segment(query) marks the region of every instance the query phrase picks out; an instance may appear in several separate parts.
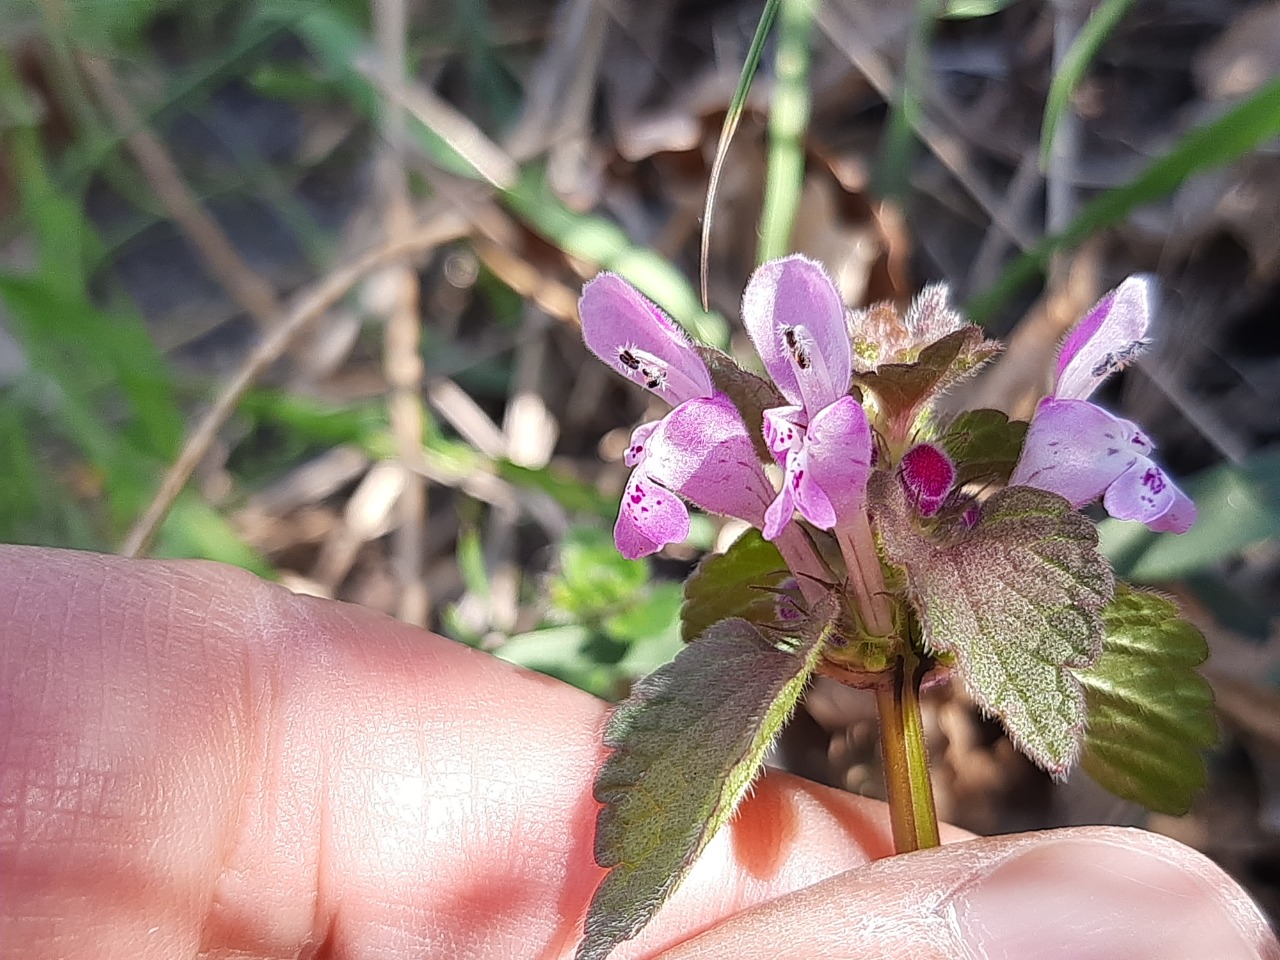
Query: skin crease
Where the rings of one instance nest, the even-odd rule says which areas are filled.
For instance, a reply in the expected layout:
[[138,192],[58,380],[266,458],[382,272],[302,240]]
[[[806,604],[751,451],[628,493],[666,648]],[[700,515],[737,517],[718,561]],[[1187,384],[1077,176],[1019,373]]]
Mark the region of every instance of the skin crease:
[[[576,690],[358,608],[293,595],[242,572],[208,563],[139,561],[39,549],[0,547],[0,939],[7,958],[362,957],[552,958],[571,957],[590,896],[601,875],[590,854],[596,804],[589,795],[606,707]],[[712,842],[679,892],[641,936],[615,953],[619,957],[1280,957],[1280,950],[1251,902],[1218,868],[1193,851],[1153,835],[1099,827],[974,841],[953,830],[942,849],[880,861],[891,849],[884,806],[773,772],[759,781],[733,824]],[[1036,951],[1057,932],[1075,952]]]

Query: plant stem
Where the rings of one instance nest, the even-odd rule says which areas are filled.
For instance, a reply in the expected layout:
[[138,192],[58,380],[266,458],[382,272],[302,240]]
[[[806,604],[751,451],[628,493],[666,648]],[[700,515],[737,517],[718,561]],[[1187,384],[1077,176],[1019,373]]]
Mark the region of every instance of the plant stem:
[[879,713],[883,763],[896,853],[904,853],[937,846],[940,842],[919,702],[919,686],[923,673],[921,661],[913,651],[907,651],[886,683],[876,688],[877,705]]

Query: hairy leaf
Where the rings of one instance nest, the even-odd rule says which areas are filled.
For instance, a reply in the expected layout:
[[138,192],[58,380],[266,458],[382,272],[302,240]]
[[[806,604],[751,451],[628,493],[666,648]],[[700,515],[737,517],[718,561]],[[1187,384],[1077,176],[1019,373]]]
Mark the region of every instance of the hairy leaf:
[[1025,421],[1010,420],[1001,410],[979,409],[965,412],[956,417],[936,441],[951,458],[956,467],[956,486],[977,482],[1007,482],[1019,458],[1028,427]]
[[1180,616],[1177,607],[1167,599],[1118,583],[1115,599],[1102,611],[1105,633],[1102,655],[1093,666],[1075,672],[1085,691],[1087,720],[1081,766],[1108,791],[1159,812],[1175,815],[1186,813],[1196,793],[1203,787],[1206,775],[1202,752],[1217,739],[1211,687],[1194,668],[1205,660],[1209,651],[1200,630]]
[[792,574],[774,544],[764,539],[758,530],[751,528],[740,537],[723,553],[706,556],[685,583],[683,605],[681,609],[681,635],[685,642],[692,642],[716,622],[733,617],[743,618],[757,625],[775,625],[778,619],[779,588]]
[[998,352],[1000,348],[996,342],[985,340],[980,327],[967,325],[922,348],[913,362],[882,364],[873,371],[855,374],[854,384],[875,394],[886,416],[894,425],[894,433],[905,433],[914,425],[920,413],[927,403],[954,384],[969,375]]
[[911,600],[919,615],[927,651],[954,653],[957,669],[972,697],[984,711],[1001,719],[1014,745],[1054,776],[1063,776],[1078,755],[1083,734],[1084,700],[1079,681],[1068,667],[1088,667],[1099,657],[1102,638],[1101,610],[1114,594],[1112,570],[1098,552],[1095,526],[1057,495],[1026,487],[1008,487],[984,503],[976,526],[969,532],[958,526],[945,540],[921,531],[897,480],[881,475],[874,484],[878,524],[888,556],[904,569]]
[[819,657],[828,629],[817,620],[804,623],[798,639],[775,643],[748,621],[733,618],[714,625],[700,639],[634,687],[631,697],[617,706],[605,731],[605,744],[614,749],[595,779],[594,796],[604,805],[597,816],[595,860],[609,871],[591,901],[577,960],[599,960],[639,932],[678,885],[709,840],[728,819],[761,764],[765,752],[794,707]]

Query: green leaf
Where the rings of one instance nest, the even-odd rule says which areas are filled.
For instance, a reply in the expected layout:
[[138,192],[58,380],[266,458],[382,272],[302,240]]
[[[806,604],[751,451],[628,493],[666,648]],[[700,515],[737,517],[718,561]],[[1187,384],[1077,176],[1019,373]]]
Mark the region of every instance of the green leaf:
[[989,409],[968,410],[955,418],[936,441],[951,458],[957,469],[956,486],[979,482],[1006,483],[1019,458],[1028,427],[1025,421],[1010,420],[1002,411]]
[[1113,561],[1119,574],[1137,582],[1149,583],[1181,579],[1254,545],[1280,535],[1280,448],[1253,455],[1240,464],[1223,464],[1197,474],[1183,486],[1197,507],[1198,519],[1190,531],[1177,537],[1155,535],[1138,523],[1109,519],[1100,524],[1101,547]]
[[1088,722],[1081,766],[1106,789],[1118,796],[1171,816],[1185,814],[1206,778],[1203,753],[1217,738],[1212,689],[1194,668],[1206,659],[1209,651],[1200,630],[1180,616],[1177,607],[1167,599],[1118,583],[1115,599],[1102,612],[1105,630],[1102,657],[1092,666],[1075,672],[1085,691]]
[[1098,552],[1095,526],[1058,495],[1026,487],[1009,487],[987,500],[973,530],[954,529],[942,540],[919,529],[898,481],[880,473],[872,486],[878,524],[888,556],[905,570],[910,598],[920,617],[927,653],[954,653],[957,670],[974,701],[988,714],[1000,718],[1015,746],[1056,777],[1063,775],[1077,758],[1083,733],[1084,701],[1079,682],[1068,667],[1086,667],[1100,654],[1102,635],[1101,609],[1112,597],[1114,580],[1109,565]]
[[724,553],[707,555],[684,584],[684,602],[681,612],[681,635],[685,642],[693,642],[716,622],[733,617],[745,619],[757,625],[768,626],[777,624],[777,590],[792,574],[775,546],[764,539],[760,531],[752,528],[739,537]]
[[774,64],[775,82],[769,116],[769,142],[757,261],[761,263],[784,256],[792,250],[791,237],[802,190],[805,162],[805,138],[811,111],[811,100],[809,76],[812,26],[817,0],[782,0]]
[[578,527],[569,531],[562,540],[558,554],[558,571],[547,586],[547,595],[551,604],[570,618],[579,621],[596,620],[637,602],[650,577],[648,562],[641,560],[629,560],[619,554],[608,532],[595,528]]
[[952,19],[957,20],[979,18],[994,15],[1012,4],[1015,0],[946,0],[940,19]]
[[576,960],[603,960],[615,947],[638,934],[678,885],[715,832],[728,821],[760,765],[770,744],[793,710],[817,662],[828,630],[819,620],[806,623],[798,639],[775,643],[750,622],[735,618],[713,625],[697,643],[684,647],[674,660],[636,684],[630,697],[616,708],[605,731],[605,744],[613,750],[595,779],[594,796],[604,805],[597,816],[595,861],[609,871],[591,901]]

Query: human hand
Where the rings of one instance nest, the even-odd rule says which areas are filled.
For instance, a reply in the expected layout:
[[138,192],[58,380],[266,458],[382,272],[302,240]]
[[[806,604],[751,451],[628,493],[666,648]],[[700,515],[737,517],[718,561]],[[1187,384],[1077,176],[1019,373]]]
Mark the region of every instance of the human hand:
[[[572,956],[588,900],[602,875],[590,853],[597,805],[590,797],[606,705],[568,687],[355,607],[296,596],[239,571],[207,563],[161,563],[25,548],[0,548],[0,939],[13,958],[121,957],[552,958]],[[617,957],[1207,958],[1280,957],[1280,948],[1246,894],[1208,860],[1172,841],[1140,831],[1088,828],[955,842],[934,850],[894,858],[884,806],[774,772],[763,778],[655,921]]]

